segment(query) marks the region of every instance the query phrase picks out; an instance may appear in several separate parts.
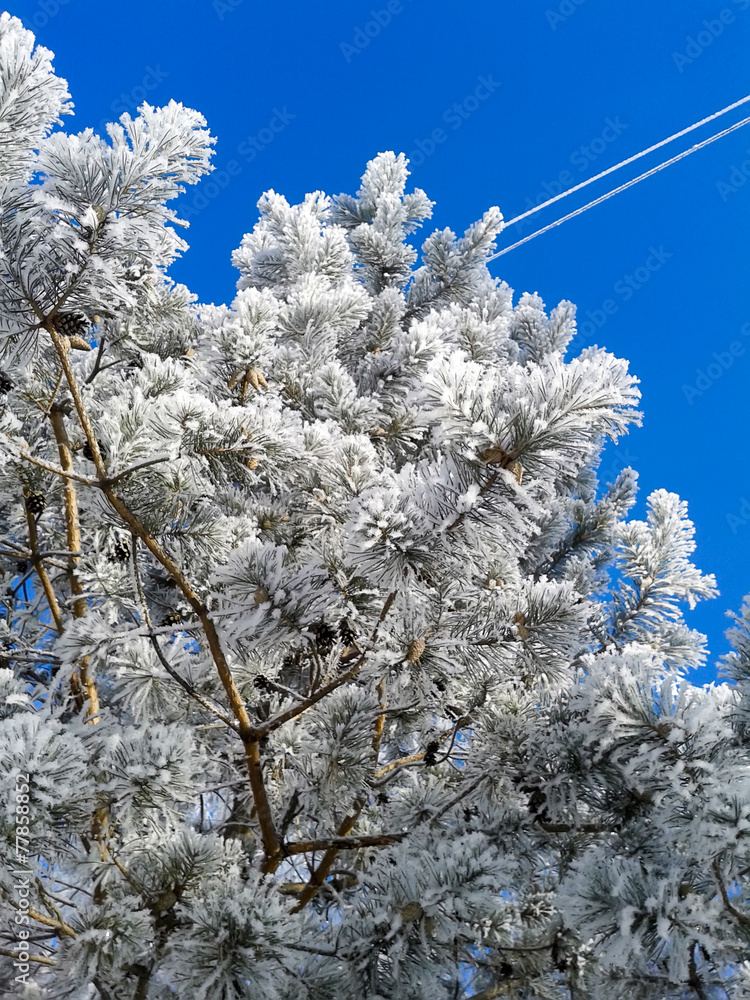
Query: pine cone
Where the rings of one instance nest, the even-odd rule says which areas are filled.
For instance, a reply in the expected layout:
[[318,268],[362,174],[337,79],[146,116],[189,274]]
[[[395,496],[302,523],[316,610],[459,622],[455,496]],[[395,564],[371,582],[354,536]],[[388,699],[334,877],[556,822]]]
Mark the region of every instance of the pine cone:
[[407,648],[406,663],[413,664],[419,661],[426,647],[425,639],[417,638],[410,642]]
[[301,659],[300,651],[296,650],[285,656],[282,662],[282,666],[286,671],[299,666]]
[[27,510],[34,516],[41,514],[45,507],[46,503],[46,499],[44,493],[40,490],[29,490],[25,496],[25,502]]
[[91,345],[83,338],[79,336],[73,336],[68,338],[68,344],[70,348],[82,351],[90,352],[92,349]]
[[266,691],[271,690],[271,683],[265,675],[259,674],[253,678],[253,683],[254,687],[261,691]]
[[111,561],[126,562],[130,556],[130,547],[127,541],[121,538],[117,538],[114,543],[111,555]]
[[482,461],[488,464],[493,464],[502,465],[509,457],[501,445],[495,445],[485,449],[477,453],[477,457]]
[[542,790],[538,788],[533,788],[529,797],[528,804],[529,812],[542,819],[546,818],[546,796]]
[[524,615],[520,610],[514,616],[513,621],[516,627],[516,631],[518,636],[521,640],[525,640],[530,636],[531,632],[526,626],[526,619]]
[[324,620],[320,620],[309,625],[307,630],[313,634],[315,644],[319,652],[324,655],[330,651],[337,636],[336,631]]
[[421,920],[424,914],[423,908],[419,902],[415,901],[407,902],[401,909],[400,913],[403,923],[407,924]]
[[351,646],[356,642],[357,636],[350,623],[347,618],[342,618],[338,627],[340,637],[345,646]]
[[520,462],[516,459],[507,466],[508,469],[514,476],[519,486],[522,482],[523,474],[523,467]]
[[436,754],[439,748],[439,742],[433,740],[428,743],[426,749],[423,760],[426,766],[433,766],[437,764]]
[[90,325],[90,321],[83,313],[60,313],[53,318],[52,324],[56,332],[60,335],[70,338],[77,337],[88,329]]
[[9,376],[4,372],[0,370],[0,394],[6,394],[10,391],[13,386],[13,383]]
[[161,626],[171,625],[172,626],[180,624],[183,622],[183,615],[174,610],[166,615],[160,622]]
[[179,899],[178,895],[173,889],[169,889],[163,892],[151,906],[151,911],[155,916],[167,912],[175,906]]

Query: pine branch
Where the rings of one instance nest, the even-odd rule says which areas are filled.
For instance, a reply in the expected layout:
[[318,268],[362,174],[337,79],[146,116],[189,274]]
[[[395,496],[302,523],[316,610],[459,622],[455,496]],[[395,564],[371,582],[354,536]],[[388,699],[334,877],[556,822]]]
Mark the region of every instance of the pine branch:
[[134,577],[143,615],[148,628],[147,635],[161,664],[167,673],[202,707],[214,715],[235,732],[239,732],[238,722],[227,715],[209,699],[200,694],[196,689],[175,670],[163,654],[156,635],[153,630],[151,618],[141,581],[138,564],[137,543],[137,537],[132,533],[131,558]]
[[[25,961],[41,965],[54,966],[58,963],[54,960],[42,955],[29,954],[27,959]],[[0,955],[12,958],[18,960],[18,953],[4,948],[0,948]]]
[[584,834],[588,835],[603,834],[616,834],[618,830],[610,826],[603,826],[596,824],[587,824],[573,825],[561,823],[547,823],[535,817],[535,822],[545,833],[554,834]]
[[266,859],[265,865],[277,866],[281,858],[281,846],[275,827],[263,778],[258,744],[260,738],[253,728],[245,706],[225,657],[216,629],[205,604],[198,597],[193,588],[177,565],[112,489],[93,428],[87,413],[67,351],[67,347],[48,318],[44,324],[51,338],[63,367],[80,423],[89,445],[99,481],[98,485],[114,509],[131,530],[145,545],[176,583],[202,624],[211,654],[238,725],[240,736],[243,742],[250,783],[260,826]]
[[87,486],[94,487],[98,485],[96,481],[76,473],[68,472],[61,468],[56,467],[24,452],[19,453],[21,458],[49,472],[66,479],[73,479]]
[[[85,617],[87,609],[87,601],[83,594],[83,588],[77,576],[76,560],[81,556],[81,539],[77,495],[72,479],[66,476],[63,486],[67,545],[70,552],[67,570],[68,580],[71,592],[74,596],[73,608],[75,617],[79,619]],[[65,404],[54,404],[50,409],[49,418],[57,444],[61,468],[66,473],[72,472],[73,466],[72,453],[64,421]],[[100,704],[96,682],[89,668],[88,656],[81,659],[80,676],[89,704],[88,721],[95,724],[100,719]]]
[[697,970],[697,965],[695,955],[696,948],[698,947],[698,942],[694,940],[689,947],[689,973],[688,984],[695,992],[699,1000],[709,1000],[708,995],[705,990]]
[[106,852],[111,858],[114,864],[126,880],[136,891],[141,896],[145,896],[144,889],[133,877],[119,860],[112,849],[110,844],[102,841],[101,845]]
[[390,846],[401,841],[406,837],[407,833],[396,833],[368,836],[349,837],[341,835],[335,837],[316,840],[285,843],[283,849],[285,855],[301,854],[332,849],[338,851],[371,847]]
[[54,620],[56,629],[60,635],[63,630],[63,621],[61,611],[55,593],[43,562],[39,554],[38,534],[35,517],[26,503],[25,506],[26,517],[29,536],[30,561],[34,567],[41,583],[49,608]]
[[[483,497],[490,491],[497,481],[500,475],[499,470],[495,470],[488,480],[484,483],[479,492],[479,496]],[[465,510],[454,519],[446,528],[446,532],[451,532],[462,525],[470,510]],[[507,461],[509,465],[512,460],[509,455]],[[502,465],[503,468],[507,466]]]
[[731,902],[719,868],[718,861],[715,859],[712,863],[711,867],[717,882],[725,909],[744,927],[750,927],[750,917],[736,909]]
[[[461,789],[457,794],[453,796],[430,817],[430,824],[441,818],[447,812],[486,782],[488,779],[486,775],[481,776]],[[422,822],[423,820],[417,821]]]
[[228,716],[216,705],[209,699],[199,693],[188,681],[181,677],[164,656],[158,643],[158,638],[150,630],[147,634],[158,658],[166,672],[178,683],[181,688],[203,708],[208,711],[236,733],[240,732],[237,721]]
[[168,455],[160,455],[132,466],[110,478],[108,481],[110,485],[114,485],[122,479],[144,468],[165,462],[171,461],[172,456]]
[[328,695],[352,679],[358,674],[365,659],[366,654],[361,654],[353,666],[347,671],[340,675],[328,684],[319,689],[301,702],[282,713],[257,726],[253,731],[261,739],[270,733],[275,731],[287,722],[297,718]]
[[[305,889],[299,894],[298,901],[292,909],[292,913],[300,912],[315,895],[325,881],[338,855],[338,847],[329,847],[320,863],[313,873]],[[344,818],[337,832],[337,838],[344,838],[348,836],[354,827],[366,801],[366,796],[360,796],[354,803],[351,813]]]
[[30,907],[27,912],[30,918],[43,925],[53,928],[61,935],[74,938],[76,934],[74,930],[68,924],[61,920],[56,920],[41,913]]
[[[427,751],[419,752],[393,761],[376,771],[371,782],[371,787],[380,787],[389,781],[395,776],[392,772],[413,764],[421,763],[426,755]],[[465,725],[468,719],[462,716],[454,723],[453,728],[437,735],[435,739],[436,744],[442,743],[451,738],[451,745],[447,754],[442,758],[443,762],[449,755],[457,732],[461,725]],[[392,774],[386,781],[379,781],[387,774]]]
[[94,379],[101,369],[101,362],[103,355],[106,338],[106,332],[102,331],[99,341],[97,353],[92,371],[86,379],[85,384],[90,384]]
[[[325,880],[338,855],[338,849],[333,846],[326,850],[324,857],[310,878],[307,888],[301,892],[297,903],[292,912],[300,912],[314,896]],[[338,838],[347,837],[352,831],[367,800],[367,795],[360,795],[354,802],[351,813],[344,819],[337,832]],[[371,642],[376,641],[379,628],[386,617],[394,602],[397,595],[397,591],[392,591],[388,595],[371,634]],[[363,653],[355,665],[358,670],[367,653]],[[378,723],[376,721],[376,732]]]

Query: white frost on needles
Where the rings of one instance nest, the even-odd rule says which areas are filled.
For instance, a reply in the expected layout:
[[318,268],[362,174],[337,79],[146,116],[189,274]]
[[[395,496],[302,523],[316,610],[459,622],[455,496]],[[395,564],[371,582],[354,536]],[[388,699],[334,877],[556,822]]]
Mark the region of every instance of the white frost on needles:
[[660,489],[650,495],[646,520],[630,520],[637,475],[628,468],[604,486],[596,478],[603,447],[637,423],[638,384],[623,362],[597,346],[570,357],[576,310],[566,301],[547,314],[538,294],[519,297],[486,268],[503,217],[493,207],[460,238],[448,229],[430,234],[417,252],[409,238],[430,216],[433,204],[421,190],[407,191],[407,159],[387,151],[369,162],[356,196],[311,193],[297,206],[271,190],[259,200],[260,219],[234,255],[239,289],[231,305],[202,305],[165,270],[185,246],[170,202],[209,171],[213,142],[200,115],[175,102],[124,116],[102,136],[53,130],[70,107],[66,87],[20,22],[2,13],[0,23],[0,723],[2,987],[18,986],[11,956],[17,828],[28,817],[35,995],[92,999],[436,1000],[522,996],[531,1000],[674,1000],[749,996],[750,858],[750,602],[735,617],[726,669],[736,684],[695,688],[684,673],[706,658],[704,637],[687,627],[682,610],[715,594],[715,581],[695,568],[693,531],[684,502]]

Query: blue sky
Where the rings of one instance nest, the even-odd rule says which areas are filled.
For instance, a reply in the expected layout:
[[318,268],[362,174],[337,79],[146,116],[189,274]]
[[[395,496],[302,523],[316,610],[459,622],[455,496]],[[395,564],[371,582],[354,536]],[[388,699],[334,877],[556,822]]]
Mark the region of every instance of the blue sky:
[[[600,170],[750,93],[750,0],[471,0],[463,3],[402,0],[259,3],[255,0],[134,0],[106,5],[99,0],[20,0],[9,7],[56,55],[56,72],[68,79],[77,110],[67,128],[99,127],[145,100],[157,105],[174,98],[202,111],[218,140],[215,175],[183,198],[191,249],[171,272],[206,301],[231,301],[235,278],[229,255],[256,220],[256,200],[270,186],[296,202],[309,190],[354,192],[367,160],[383,149],[404,151],[414,159],[413,182],[437,202],[431,226],[462,231],[493,204],[511,219],[537,200]],[[750,388],[750,301],[747,242],[750,213],[750,125],[558,229],[499,259],[491,267],[517,291],[538,291],[549,307],[568,297],[579,308],[579,345],[599,343],[628,360],[642,383],[644,426],[607,453],[603,467],[611,474],[630,463],[641,473],[641,514],[647,493],[661,486],[686,498],[697,530],[697,564],[717,576],[722,596],[689,614],[690,624],[708,633],[713,658],[694,680],[712,679],[714,658],[726,650],[724,610],[737,608],[750,586],[750,478],[747,447]],[[606,180],[534,217],[542,224],[608,189]],[[506,246],[531,229],[507,232]],[[630,175],[657,162],[652,156]]]

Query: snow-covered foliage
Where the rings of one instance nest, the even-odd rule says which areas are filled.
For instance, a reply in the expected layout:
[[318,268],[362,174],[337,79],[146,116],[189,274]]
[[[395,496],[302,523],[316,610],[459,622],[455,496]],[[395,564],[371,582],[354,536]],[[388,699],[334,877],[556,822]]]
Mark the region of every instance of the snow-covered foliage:
[[[607,485],[596,480],[602,449],[638,421],[636,381],[625,364],[598,347],[574,355],[575,308],[565,301],[548,314],[538,295],[513,295],[485,266],[503,220],[495,208],[458,238],[448,230],[431,234],[417,251],[410,241],[433,207],[423,191],[409,191],[406,158],[383,152],[368,165],[357,196],[312,194],[295,206],[271,190],[259,201],[260,219],[233,257],[241,277],[232,306],[201,306],[164,271],[183,248],[168,201],[210,169],[211,140],[201,116],[175,103],[108,127],[108,137],[50,131],[70,108],[66,86],[17,19],[0,17],[0,717],[2,990],[30,997],[115,1000],[425,1000],[510,997],[528,1000],[750,998],[750,759],[750,609],[737,622],[732,685],[695,688],[683,676],[705,658],[704,639],[685,625],[681,607],[714,595],[714,581],[692,566],[693,530],[683,502],[663,490],[650,495],[646,520],[629,520],[637,479],[629,468]],[[21,914],[28,914],[28,973],[12,963]],[[18,880],[25,877],[30,909],[19,903]]]

